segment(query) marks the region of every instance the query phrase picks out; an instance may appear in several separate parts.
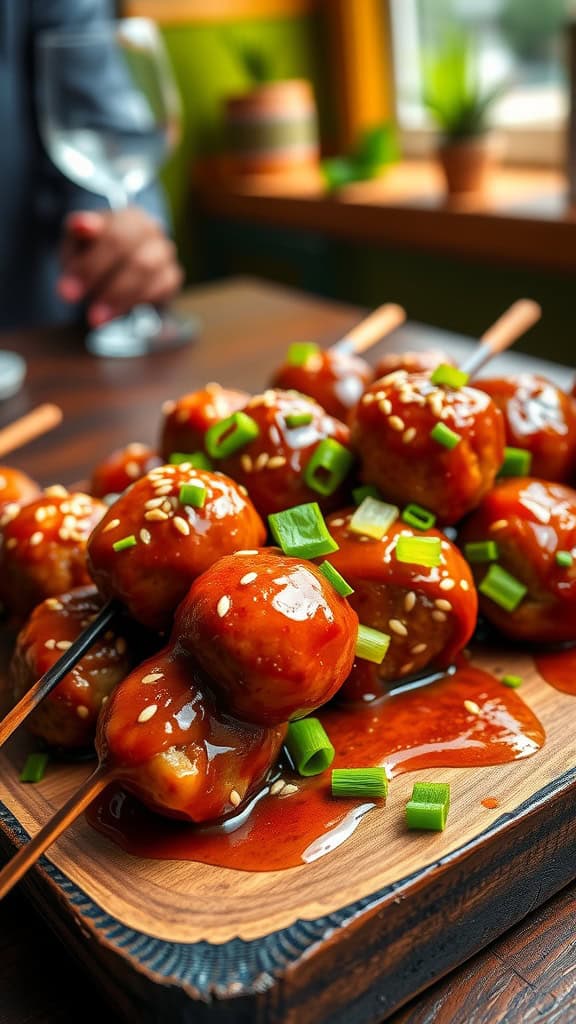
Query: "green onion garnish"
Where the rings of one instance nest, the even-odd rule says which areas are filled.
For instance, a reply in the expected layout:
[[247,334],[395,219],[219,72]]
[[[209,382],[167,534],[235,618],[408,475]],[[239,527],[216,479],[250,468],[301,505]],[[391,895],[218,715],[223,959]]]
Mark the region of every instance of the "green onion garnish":
[[309,425],[313,419],[313,414],[310,412],[301,412],[297,413],[290,413],[285,416],[285,420],[286,426],[290,429]]
[[313,717],[308,717],[289,723],[285,744],[296,769],[301,776],[306,777],[317,775],[326,770],[334,760],[335,752],[334,748],[320,721]]
[[325,561],[320,564],[319,569],[334,588],[342,597],[347,597],[354,593],[354,590],[334,567],[329,561]]
[[293,507],[278,513],[273,513],[268,516],[269,526],[275,540],[285,554],[305,558],[311,558],[332,553],[337,550],[339,546],[330,535],[319,507],[317,503],[313,502]]
[[45,773],[49,758],[48,754],[44,753],[33,753],[28,755],[20,776],[20,781],[26,783],[37,783],[41,781]]
[[375,485],[367,484],[353,489],[352,491],[352,495],[354,502],[357,506],[361,505],[363,501],[366,497],[370,497],[376,500],[382,500],[381,494]]
[[372,662],[376,664],[381,664],[388,650],[391,640],[390,636],[370,627],[359,624],[355,651],[358,658]]
[[400,509],[396,506],[367,496],[353,514],[348,526],[349,531],[358,535],[367,536],[379,540],[384,536],[400,514]]
[[292,366],[300,366],[304,365],[310,356],[316,354],[320,351],[319,347],[316,343],[308,342],[297,342],[290,345],[287,354],[287,363]]
[[229,456],[248,443],[258,437],[260,431],[258,425],[253,418],[241,411],[235,413],[212,425],[208,429],[205,436],[205,446],[208,453],[212,458],[219,459]]
[[461,435],[453,431],[444,423],[438,422],[430,432],[430,438],[449,450],[455,448],[462,440]]
[[133,547],[137,545],[137,541],[136,536],[132,534],[120,539],[113,543],[112,547],[115,552],[119,552]]
[[501,680],[502,684],[510,688],[517,688],[521,686],[523,681],[522,677],[517,675],[510,674],[502,676]]
[[440,364],[433,372],[431,376],[431,383],[435,385],[444,385],[456,389],[466,385],[469,379],[469,374],[452,365],[446,364]]
[[177,452],[172,453],[169,458],[169,464],[180,465],[184,463],[188,463],[194,468],[210,471],[212,468],[212,464],[208,456],[199,451],[190,454]]
[[416,782],[413,787],[412,797],[406,806],[406,821],[409,829],[442,831],[445,827],[450,804],[450,785],[445,783],[438,783]]
[[323,496],[331,496],[346,477],[354,461],[354,457],[350,451],[334,439],[328,438],[321,441],[314,451],[304,471],[304,478],[306,485]]
[[365,768],[355,768],[333,769],[331,779],[332,796],[348,798],[356,797],[361,798],[386,798],[388,791],[388,781],[385,769],[381,767],[369,767]]
[[513,612],[521,603],[527,592],[527,587],[510,574],[499,565],[492,564],[479,586],[480,592],[508,612]]
[[398,538],[395,551],[397,560],[404,563],[413,564],[429,567],[437,567],[441,560],[441,539],[436,537],[411,537],[400,535]]
[[481,563],[497,561],[499,557],[499,551],[497,543],[491,540],[486,541],[470,542],[465,544],[464,549],[465,556],[468,561],[474,563]]
[[568,551],[563,550],[556,552],[555,559],[558,566],[562,568],[568,568],[572,566],[574,560],[572,554]]
[[200,482],[198,483],[186,483],[181,486],[179,492],[179,504],[191,506],[195,508],[201,508],[204,506],[207,492],[204,484]]
[[504,461],[498,473],[498,477],[520,477],[530,475],[532,460],[532,452],[519,448],[506,446],[504,452]]
[[402,520],[409,525],[417,529],[425,530],[434,527],[436,520],[436,516],[430,511],[415,503],[411,503],[406,506],[401,515]]

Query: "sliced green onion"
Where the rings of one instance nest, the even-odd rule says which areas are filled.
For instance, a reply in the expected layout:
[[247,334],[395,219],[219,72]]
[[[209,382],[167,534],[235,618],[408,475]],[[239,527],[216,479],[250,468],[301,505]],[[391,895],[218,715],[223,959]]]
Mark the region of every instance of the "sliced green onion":
[[198,509],[204,506],[207,492],[204,484],[200,482],[198,483],[186,483],[181,486],[179,492],[179,502],[183,505],[188,505]]
[[436,537],[411,537],[400,535],[398,538],[395,551],[397,560],[404,563],[413,564],[429,567],[437,567],[441,561],[441,539]]
[[41,781],[45,773],[49,758],[48,754],[44,753],[33,753],[28,755],[20,776],[20,781],[26,783],[37,783]]
[[285,744],[296,769],[301,776],[306,777],[317,775],[323,772],[332,764],[335,754],[334,748],[320,721],[312,716],[289,723]]
[[516,689],[522,685],[523,680],[521,676],[509,674],[502,676],[501,680],[502,684],[510,688]]
[[255,420],[241,410],[212,425],[208,429],[205,436],[205,446],[208,453],[212,458],[219,459],[229,456],[248,443],[258,437],[260,430]]
[[400,514],[400,509],[396,506],[368,496],[364,499],[351,518],[348,527],[349,531],[358,535],[367,536],[379,540],[384,536]]
[[568,568],[572,566],[574,560],[572,554],[568,551],[563,550],[557,552],[555,556],[555,560],[558,566],[562,568]]
[[406,821],[409,829],[440,831],[444,830],[450,806],[450,785],[445,783],[436,783],[418,782],[414,784],[411,798],[406,807]]
[[385,769],[381,767],[369,767],[365,768],[355,768],[333,769],[331,779],[331,789],[333,797],[355,798],[386,798],[388,791],[388,781]]
[[506,446],[504,452],[504,461],[498,473],[498,477],[520,477],[530,475],[532,460],[532,453],[524,449]]
[[486,541],[470,542],[465,544],[464,549],[465,556],[468,561],[474,563],[481,563],[497,561],[499,557],[499,551],[497,543],[491,540]]
[[319,346],[315,343],[309,342],[297,342],[290,345],[287,354],[287,363],[292,366],[300,366],[304,365],[310,356],[317,354],[320,350]]
[[120,539],[113,543],[112,547],[115,552],[119,552],[133,547],[137,545],[137,541],[136,536],[132,534]]
[[304,470],[304,480],[307,486],[324,496],[331,496],[344,480],[352,466],[354,458],[350,451],[334,439],[326,438],[317,446]]
[[172,453],[169,458],[169,464],[179,465],[188,463],[194,468],[210,471],[213,465],[207,455],[199,451],[190,454],[178,452]]
[[469,374],[461,370],[457,367],[447,364],[440,364],[433,372],[431,376],[431,383],[435,385],[444,385],[456,389],[466,385],[469,379]]
[[453,431],[443,422],[438,422],[430,432],[430,438],[449,450],[455,448],[462,440],[461,435]]
[[527,592],[527,587],[510,574],[499,565],[492,564],[479,586],[480,592],[508,612],[513,612],[521,603]]
[[376,664],[381,664],[388,650],[391,638],[386,634],[371,627],[365,626],[360,624],[358,628],[358,633],[355,651],[358,658],[369,661]]
[[285,420],[286,426],[290,429],[308,425],[313,421],[313,414],[310,412],[300,412],[298,413],[290,413],[285,416]]
[[336,551],[339,547],[330,534],[317,502],[312,502],[293,507],[278,513],[273,513],[268,516],[268,521],[270,529],[276,542],[285,554],[309,559]]
[[415,503],[409,503],[402,512],[401,517],[404,522],[417,529],[425,530],[434,527],[436,520],[436,516],[430,511]]
[[320,564],[319,569],[336,590],[342,597],[347,597],[354,593],[354,590],[329,561],[325,561]]
[[352,494],[354,502],[357,506],[362,504],[363,500],[367,497],[370,497],[376,500],[382,500],[381,494],[375,485],[367,484],[353,489]]

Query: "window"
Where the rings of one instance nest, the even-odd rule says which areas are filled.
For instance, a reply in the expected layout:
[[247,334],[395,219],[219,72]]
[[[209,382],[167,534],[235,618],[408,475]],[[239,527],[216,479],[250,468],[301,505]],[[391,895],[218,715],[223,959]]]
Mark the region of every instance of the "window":
[[570,5],[569,0],[391,0],[398,114],[407,153],[415,155],[430,149],[432,128],[421,102],[421,56],[440,44],[447,31],[455,25],[472,35],[478,47],[479,74],[487,87],[503,81],[510,85],[494,109],[493,122],[505,138],[507,156],[511,160],[552,164],[561,162],[563,155],[563,132],[568,105],[564,32]]

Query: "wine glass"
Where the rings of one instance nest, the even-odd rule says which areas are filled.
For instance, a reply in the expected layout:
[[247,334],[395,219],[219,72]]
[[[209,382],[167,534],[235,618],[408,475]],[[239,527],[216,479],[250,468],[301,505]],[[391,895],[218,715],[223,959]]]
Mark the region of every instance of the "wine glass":
[[[37,43],[38,73],[38,99],[41,135],[48,153],[59,170],[76,184],[107,199],[111,209],[123,209],[140,190],[151,183],[180,136],[180,101],[165,50],[155,23],[143,18],[129,18],[111,22],[102,22],[72,31],[49,30],[38,35]],[[194,332],[192,323],[157,311],[153,306],[138,306],[130,313],[89,333],[86,343],[91,352],[105,356],[132,356],[189,341]]]

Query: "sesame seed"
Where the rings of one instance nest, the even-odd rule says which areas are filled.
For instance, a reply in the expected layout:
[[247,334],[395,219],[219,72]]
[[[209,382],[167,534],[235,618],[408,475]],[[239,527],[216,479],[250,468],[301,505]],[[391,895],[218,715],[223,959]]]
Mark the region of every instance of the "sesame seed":
[[184,462],[179,464],[179,468],[181,472],[187,472],[191,470],[192,468],[192,463],[188,462]]
[[394,430],[399,432],[404,431],[405,427],[405,422],[398,416],[394,415],[390,416],[388,422],[390,427]]
[[271,785],[269,791],[271,795],[275,795],[279,793],[284,788],[285,784],[284,779],[278,779]]
[[167,499],[163,501],[161,508],[167,515],[171,513],[173,509],[173,506],[170,500]]
[[7,549],[11,549],[16,547],[18,542],[17,538],[11,537],[13,538],[9,538],[6,542],[6,545]]
[[166,496],[172,492],[172,483],[164,483],[154,486],[155,492],[157,496]]
[[444,591],[449,591],[453,589],[456,585],[455,580],[449,577],[445,577],[447,578],[442,579],[439,584],[439,588]]
[[467,699],[464,702],[464,707],[470,714],[479,715],[481,711],[480,706],[474,701]]
[[141,469],[139,465],[134,461],[130,461],[125,464],[125,471],[128,477],[134,479],[141,475]]
[[144,509],[151,509],[159,507],[163,504],[165,498],[161,497],[155,497],[147,500],[144,504]]
[[144,454],[146,451],[146,446],[140,442],[130,442],[126,447],[126,452],[130,454]]
[[280,468],[286,465],[286,458],[280,455],[276,455],[268,459],[267,465],[269,469],[273,469]]
[[141,541],[145,544],[149,544],[151,540],[151,536],[150,532],[146,529],[142,527],[139,534]]
[[385,415],[388,416],[392,413],[392,403],[388,398],[384,398],[378,401],[378,406],[379,410]]
[[66,497],[69,493],[66,488],[61,485],[57,484],[58,485],[53,485],[45,489],[44,492],[45,496],[52,497]]
[[416,596],[415,592],[411,591],[406,594],[404,600],[404,608],[406,612],[410,612],[414,608],[416,601]]
[[233,554],[242,556],[245,555],[256,555],[259,553],[257,549],[245,549],[241,550],[238,550]]
[[409,427],[404,433],[402,439],[404,443],[409,443],[413,440],[416,435],[416,427]]
[[83,719],[87,719],[90,714],[89,708],[83,705],[79,705],[76,709],[76,713],[79,718]]
[[223,595],[219,600],[217,606],[217,613],[220,618],[224,617],[230,609],[231,603],[229,596]]
[[431,614],[432,620],[439,622],[445,622],[447,618],[446,613],[441,610],[434,610]]
[[37,522],[43,522],[46,517],[46,507],[40,507],[35,510],[34,517]]
[[291,784],[286,784],[283,788],[281,794],[282,796],[286,796],[291,795],[298,792],[298,786]]
[[158,707],[155,703],[146,707],[142,710],[138,716],[137,721],[139,723],[144,723],[150,720],[157,713]]
[[64,606],[58,598],[54,597],[48,597],[45,602],[46,607],[52,610],[63,610]]
[[414,662],[410,662],[400,667],[400,673],[404,675],[408,674],[412,671],[414,667]]
[[72,641],[66,640],[60,640],[56,642],[55,647],[61,651],[65,651],[69,649],[72,645]]
[[37,546],[43,541],[44,537],[44,533],[40,531],[35,531],[31,536],[29,541],[30,546]]
[[110,531],[116,528],[120,525],[120,519],[114,518],[104,527],[102,532],[105,533]]
[[441,417],[443,410],[443,397],[441,393],[437,392],[434,392],[428,396],[428,402],[430,406],[432,413],[436,416]]
[[119,637],[116,639],[115,646],[116,652],[120,655],[126,654],[127,647],[127,643],[124,637]]
[[240,580],[240,585],[246,585],[254,581],[257,577],[257,572],[249,572],[243,576]]
[[241,802],[241,797],[237,790],[233,789],[229,795],[229,800],[233,807],[237,807]]
[[375,395],[371,393],[366,393],[362,398],[362,404],[367,405],[372,403],[376,400],[376,396]]
[[7,485],[7,481],[5,477],[6,476],[0,475],[0,489],[5,489]]
[[489,528],[492,531],[498,531],[507,527],[508,525],[508,521],[504,519],[500,519],[491,524]]
[[164,521],[168,520],[168,515],[161,510],[156,508],[145,512],[144,516],[145,520],[150,521]]
[[463,591],[469,591],[470,587],[470,586],[467,580],[461,580],[460,582],[460,586]]
[[246,453],[242,454],[240,461],[243,471],[247,473],[251,472],[253,468],[253,464],[252,459],[250,455]]
[[146,684],[153,683],[160,679],[164,678],[164,673],[160,671],[148,673],[141,679],[141,683]]
[[244,496],[248,496],[248,492],[247,488],[243,485],[239,484],[240,485],[237,485],[239,492]]
[[258,454],[255,461],[254,468],[257,471],[264,469],[267,465],[269,461],[270,457],[268,453],[264,451]]
[[70,533],[67,529],[62,528],[58,530],[58,535],[61,540],[66,541],[70,539]]
[[394,633],[400,636],[404,637],[408,635],[408,631],[406,627],[400,620],[396,619],[390,619],[388,623],[389,629]]
[[190,536],[190,527],[187,521],[183,517],[179,516],[175,516],[173,520],[173,524],[177,531],[184,536]]
[[448,600],[444,599],[436,599],[434,603],[436,608],[442,611],[448,612],[452,611],[452,605]]
[[56,640],[53,638],[49,638],[51,639],[46,640],[44,646],[49,650],[54,650],[56,646]]
[[411,649],[411,653],[416,655],[424,652],[427,648],[427,644],[423,643],[415,644]]
[[174,400],[167,400],[162,403],[161,410],[164,415],[169,415],[175,410],[176,404]]

